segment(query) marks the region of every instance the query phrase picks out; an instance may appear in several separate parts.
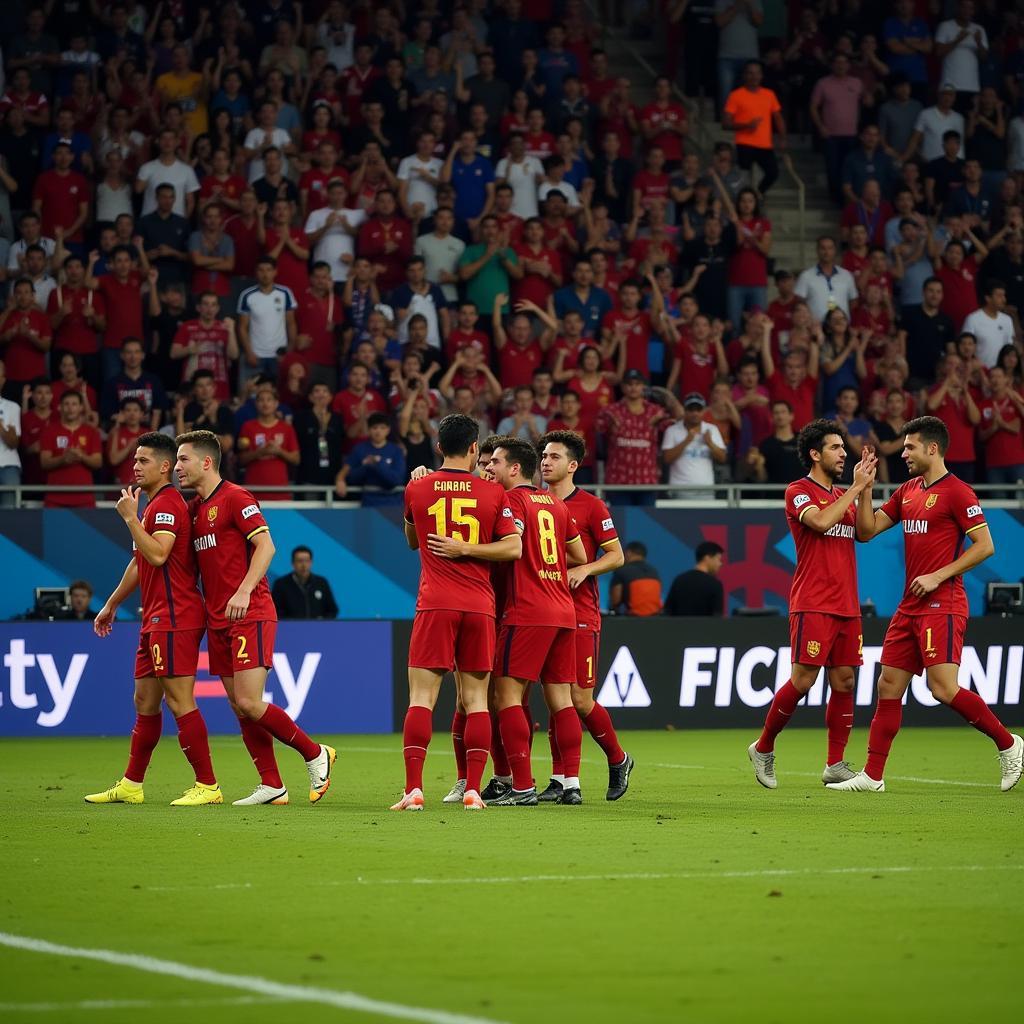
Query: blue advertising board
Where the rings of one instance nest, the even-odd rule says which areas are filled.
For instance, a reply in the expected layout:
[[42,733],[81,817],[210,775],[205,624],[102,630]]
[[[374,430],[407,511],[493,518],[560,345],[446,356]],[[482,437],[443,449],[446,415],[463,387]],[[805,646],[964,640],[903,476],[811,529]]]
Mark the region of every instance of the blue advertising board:
[[[0,736],[85,735],[126,735],[134,726],[133,673],[139,630],[131,623],[117,623],[111,636],[100,640],[87,623],[14,622],[0,624]],[[281,622],[278,627],[273,666],[266,685],[265,698],[284,708],[303,728],[320,733],[390,733],[393,728],[392,625],[388,622]],[[204,640],[195,694],[211,733],[237,734],[238,725],[218,679],[209,674]]]

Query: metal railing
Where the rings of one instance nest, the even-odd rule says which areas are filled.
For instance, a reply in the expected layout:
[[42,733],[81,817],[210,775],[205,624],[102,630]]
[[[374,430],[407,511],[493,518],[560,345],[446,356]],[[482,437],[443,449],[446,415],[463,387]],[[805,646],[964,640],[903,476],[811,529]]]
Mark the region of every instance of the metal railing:
[[783,166],[792,180],[797,190],[798,204],[797,220],[798,236],[797,240],[798,248],[798,263],[800,267],[806,266],[805,256],[806,190],[805,184],[797,173],[789,152],[784,152],[782,160]]
[[[585,485],[586,490],[603,498],[609,495],[651,494],[658,508],[702,508],[719,510],[723,508],[778,508],[788,485],[771,483],[722,483],[702,485],[628,485],[603,482]],[[309,485],[259,485],[254,488],[261,494],[283,493],[292,496],[275,507],[284,508],[327,508],[348,509],[361,507],[361,494],[381,494],[374,488],[349,488],[345,498],[339,498],[331,486]],[[21,508],[39,508],[48,494],[95,494],[97,507],[114,507],[118,487],[109,484],[64,486],[24,485],[0,485],[0,496],[14,493],[16,505]],[[978,483],[971,486],[988,507],[1024,510],[1024,482],[1013,485]],[[878,483],[874,492],[874,499],[885,499],[901,485],[897,483]],[[392,492],[396,497],[403,492],[398,489]],[[1007,491],[1014,495],[1007,499]]]

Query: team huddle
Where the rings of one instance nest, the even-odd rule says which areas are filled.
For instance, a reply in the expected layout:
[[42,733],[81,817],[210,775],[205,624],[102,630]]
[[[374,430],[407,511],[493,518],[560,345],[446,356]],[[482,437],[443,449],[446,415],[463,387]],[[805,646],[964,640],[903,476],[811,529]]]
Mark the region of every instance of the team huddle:
[[[423,810],[423,766],[432,734],[432,715],[444,676],[453,671],[458,698],[451,729],[457,780],[443,800],[475,811],[491,806],[581,805],[582,725],[606,754],[609,772],[607,801],[625,795],[635,762],[622,748],[607,710],[594,699],[601,623],[597,577],[621,566],[623,554],[610,512],[600,499],[574,486],[574,475],[586,456],[583,437],[572,431],[550,431],[535,444],[499,434],[479,444],[476,420],[451,413],[438,426],[441,469],[417,471],[405,492],[405,536],[421,558],[421,572],[409,653],[409,705],[403,728],[404,790],[393,811]],[[809,474],[786,488],[785,512],[798,552],[790,600],[792,675],[773,697],[761,736],[747,748],[759,784],[776,789],[774,742],[824,667],[830,691],[826,712],[827,750],[822,780],[829,790],[884,792],[884,768],[901,721],[903,697],[913,677],[924,671],[932,694],[992,740],[999,754],[1002,791],[1013,789],[1024,771],[1024,738],[1008,732],[980,695],[957,685],[968,612],[962,576],[995,552],[983,510],[974,491],[945,468],[949,434],[941,420],[926,415],[905,424],[903,456],[911,476],[876,510],[870,500],[879,460],[865,447],[848,491],[836,487],[847,457],[842,427],[833,421],[813,420],[799,434],[798,449]],[[272,661],[277,616],[265,576],[275,550],[259,504],[247,490],[220,478],[220,443],[210,431],[192,431],[176,439],[154,432],[139,438],[134,466],[138,489],[125,489],[116,505],[133,539],[133,558],[94,623],[98,636],[110,634],[118,607],[138,586],[143,614],[135,671],[136,721],[125,775],[111,788],[84,798],[91,803],[142,803],[144,775],[161,734],[163,701],[176,718],[181,747],[195,773],[195,784],[172,804],[197,806],[224,802],[211,762],[206,726],[193,698],[200,643],[207,633],[210,671],[221,678],[261,782],[235,805],[284,804],[290,800],[275,761],[274,738],[299,752],[310,775],[309,801],[318,802],[330,786],[335,748],[313,741],[282,709],[261,698]],[[844,756],[853,722],[855,674],[863,648],[854,546],[900,523],[904,530],[907,586],[883,642],[877,702],[864,769],[856,773]],[[549,714],[550,783],[538,794],[530,763],[534,727],[528,695],[540,683]],[[188,504],[171,481],[172,472],[195,496]],[[481,785],[489,756],[494,777]],[[149,500],[139,519],[141,491]]]

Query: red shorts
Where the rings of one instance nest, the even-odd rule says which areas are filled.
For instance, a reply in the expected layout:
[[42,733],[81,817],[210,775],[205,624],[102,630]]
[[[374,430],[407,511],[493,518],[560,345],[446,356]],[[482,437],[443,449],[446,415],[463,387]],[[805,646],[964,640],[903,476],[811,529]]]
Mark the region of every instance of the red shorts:
[[960,664],[967,621],[966,616],[943,613],[910,616],[897,611],[891,620],[884,639],[880,660],[882,665],[909,672],[916,675],[933,665],[946,664]]
[[437,609],[416,612],[411,635],[408,659],[408,667],[442,670],[458,669],[470,673],[489,673],[494,661],[495,639],[495,618],[485,613]]
[[577,629],[575,641],[576,657],[576,684],[582,688],[593,689],[596,684],[596,675],[598,664],[600,632],[596,630]]
[[223,677],[232,677],[240,672],[261,667],[269,669],[273,667],[273,655],[277,621],[255,621],[243,620],[232,624],[223,629],[208,629],[209,670],[211,674]]
[[576,629],[571,627],[520,625],[502,625],[498,633],[497,648],[494,670],[495,675],[534,682],[558,684],[571,684],[576,682]]
[[860,666],[862,662],[863,635],[860,617],[839,617],[817,612],[795,612],[790,618],[791,661],[796,664],[834,667],[841,666]]
[[199,650],[205,629],[194,630],[141,632],[135,666],[135,678],[146,678],[150,677],[165,678],[196,676]]

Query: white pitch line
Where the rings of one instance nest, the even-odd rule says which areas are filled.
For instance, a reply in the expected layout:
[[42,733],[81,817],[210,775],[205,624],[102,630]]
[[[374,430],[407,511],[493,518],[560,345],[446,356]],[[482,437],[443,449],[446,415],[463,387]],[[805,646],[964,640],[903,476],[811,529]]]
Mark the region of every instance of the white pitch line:
[[[758,869],[745,871],[703,872],[677,872],[526,875],[516,876],[423,878],[417,877],[373,879],[361,877],[306,883],[312,887],[385,886],[410,885],[414,886],[519,884],[616,881],[713,880],[885,874],[924,874],[932,872],[963,872],[967,873],[1013,871],[1024,871],[1024,865],[981,865],[949,866],[940,865],[932,867],[908,866]],[[146,887],[148,891],[191,891],[230,888],[248,888],[249,883],[235,885],[159,887]]]
[[80,1011],[104,1011],[133,1009],[182,1008],[280,1004],[289,1001],[271,997],[239,996],[231,997],[199,999],[191,998],[152,1000],[133,999],[113,1000],[84,1000],[63,1002],[0,1003],[0,1013],[10,1012],[37,1013]]
[[502,1024],[491,1019],[377,1000],[354,993],[314,987],[281,983],[257,976],[238,975],[153,957],[98,948],[72,947],[32,937],[0,932],[0,946],[47,955],[90,960],[195,982],[243,990],[250,993],[289,1001],[311,1003],[395,1019],[416,1021],[428,1024]]

